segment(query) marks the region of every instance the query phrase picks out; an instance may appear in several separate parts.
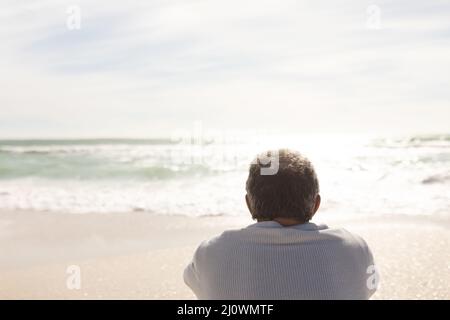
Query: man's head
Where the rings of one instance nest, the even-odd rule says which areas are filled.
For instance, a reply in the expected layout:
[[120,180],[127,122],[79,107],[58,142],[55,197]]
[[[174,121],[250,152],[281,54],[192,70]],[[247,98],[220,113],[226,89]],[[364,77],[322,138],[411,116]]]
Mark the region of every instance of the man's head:
[[[304,223],[311,219],[320,205],[319,184],[314,168],[309,160],[297,152],[286,149],[268,151],[258,156],[250,165],[249,174],[246,185],[247,194],[246,201],[253,218],[259,221],[272,220],[289,220]],[[278,156],[278,170],[273,174],[261,174],[261,169],[269,167],[266,160],[267,158]]]

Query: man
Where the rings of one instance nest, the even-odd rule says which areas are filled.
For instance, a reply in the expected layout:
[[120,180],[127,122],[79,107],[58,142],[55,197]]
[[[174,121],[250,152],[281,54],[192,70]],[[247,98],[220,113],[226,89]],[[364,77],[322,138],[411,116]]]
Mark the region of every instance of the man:
[[[258,156],[251,164],[246,185],[246,202],[252,217],[258,222],[242,229],[226,231],[216,238],[202,243],[196,251],[193,260],[184,272],[185,283],[190,287],[199,299],[367,299],[374,293],[376,287],[370,280],[375,265],[369,248],[363,239],[343,229],[335,229],[309,222],[319,208],[321,200],[318,180],[312,164],[299,153],[283,149]],[[276,170],[266,170],[273,167],[276,163]]]

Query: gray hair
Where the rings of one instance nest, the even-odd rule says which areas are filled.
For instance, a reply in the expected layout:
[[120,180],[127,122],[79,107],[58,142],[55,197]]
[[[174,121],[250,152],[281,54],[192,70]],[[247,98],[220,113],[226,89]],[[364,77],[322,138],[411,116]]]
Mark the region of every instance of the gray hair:
[[[261,154],[250,164],[249,175],[246,184],[246,189],[249,201],[250,210],[254,219],[261,220],[271,220],[275,218],[295,218],[307,222],[313,217],[316,198],[319,193],[319,183],[313,166],[309,160],[298,152],[287,149],[281,149],[279,150],[272,150]],[[262,175],[260,170],[267,166],[258,159],[269,157],[274,154],[278,154],[278,171],[272,175]]]

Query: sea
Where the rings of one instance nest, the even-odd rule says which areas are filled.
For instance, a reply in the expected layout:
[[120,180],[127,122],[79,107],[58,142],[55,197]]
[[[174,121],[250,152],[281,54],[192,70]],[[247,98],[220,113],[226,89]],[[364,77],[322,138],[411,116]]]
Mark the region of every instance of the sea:
[[147,139],[100,139],[0,140],[0,210],[20,210],[78,214],[92,213],[141,212],[158,215],[180,215],[196,217],[209,216],[243,216],[248,214],[244,199],[249,164],[258,153],[273,148],[288,148],[299,151],[313,162],[319,178],[322,200],[321,211],[343,215],[420,215],[450,217],[450,134],[381,136],[343,135],[311,135],[293,134],[255,139],[251,138],[225,139],[179,139],[169,138]]

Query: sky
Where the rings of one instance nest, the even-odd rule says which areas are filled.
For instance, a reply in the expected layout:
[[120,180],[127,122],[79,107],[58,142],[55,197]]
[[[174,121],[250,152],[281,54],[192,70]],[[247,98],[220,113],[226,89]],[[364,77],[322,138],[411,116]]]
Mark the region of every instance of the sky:
[[40,1],[0,0],[0,138],[42,138],[163,137],[201,122],[204,127],[214,130],[258,130],[318,133],[385,134],[448,133],[450,113],[450,1],[422,0],[369,1],[353,0],[334,1],[214,0],[85,1]]

